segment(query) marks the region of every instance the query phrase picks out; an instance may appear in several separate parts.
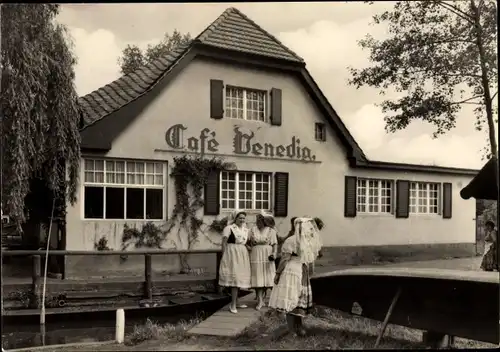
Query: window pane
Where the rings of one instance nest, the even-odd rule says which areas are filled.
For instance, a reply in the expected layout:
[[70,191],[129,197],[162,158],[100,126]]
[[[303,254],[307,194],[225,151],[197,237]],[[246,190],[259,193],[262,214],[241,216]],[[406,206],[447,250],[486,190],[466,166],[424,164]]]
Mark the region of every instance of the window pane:
[[146,184],[149,185],[154,185],[154,177],[155,179],[154,175],[146,175]]
[[94,173],[92,172],[85,172],[84,181],[87,182],[94,182]]
[[85,186],[84,195],[84,217],[90,219],[103,219],[104,195],[104,187],[93,187]]
[[94,166],[95,164],[95,170],[98,171],[104,171],[104,160],[96,160]]
[[146,189],[146,219],[163,219],[163,189]]
[[102,171],[95,171],[94,175],[95,179],[94,182],[99,183],[104,183],[104,172]]
[[155,173],[158,174],[163,174],[163,164],[161,163],[155,163]]
[[106,219],[124,219],[124,188],[106,187]]
[[85,171],[93,171],[94,169],[94,160],[89,159],[85,159],[85,165],[84,167]]
[[144,219],[144,189],[140,188],[126,188],[127,196],[127,210],[126,215],[127,213],[126,219]]
[[118,172],[120,173],[124,173],[125,171],[125,162],[121,161],[116,161],[115,163],[115,167],[117,174]]
[[146,172],[148,173],[152,173],[150,174],[154,173],[154,163],[146,163]]
[[115,174],[113,173],[109,173],[109,171],[106,175],[106,182],[109,183],[115,183]]
[[106,171],[114,171],[115,169],[115,165],[114,161],[106,161]]

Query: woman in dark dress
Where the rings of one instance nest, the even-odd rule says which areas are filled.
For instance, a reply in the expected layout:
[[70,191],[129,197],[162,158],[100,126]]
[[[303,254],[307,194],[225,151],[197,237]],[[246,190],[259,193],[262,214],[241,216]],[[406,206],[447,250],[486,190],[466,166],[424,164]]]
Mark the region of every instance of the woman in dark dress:
[[497,254],[497,230],[495,229],[495,225],[493,221],[487,221],[485,225],[486,229],[486,235],[485,240],[487,248],[483,257],[481,265],[481,269],[485,271],[499,271],[498,259]]

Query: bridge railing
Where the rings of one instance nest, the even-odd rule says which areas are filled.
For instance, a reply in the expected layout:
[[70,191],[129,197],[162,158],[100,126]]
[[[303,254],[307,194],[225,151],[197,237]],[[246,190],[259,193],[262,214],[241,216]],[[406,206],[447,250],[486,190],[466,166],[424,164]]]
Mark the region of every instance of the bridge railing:
[[[47,255],[52,256],[120,256],[124,255],[129,256],[144,256],[144,297],[151,300],[153,296],[152,255],[206,254],[216,254],[216,285],[218,284],[219,274],[219,267],[222,256],[221,249],[193,250],[154,250],[148,250],[124,251],[88,251],[66,250],[49,250]],[[33,306],[36,308],[41,308],[41,296],[42,272],[42,259],[47,253],[43,250],[4,250],[1,257],[7,257],[32,256],[32,293],[36,302]]]

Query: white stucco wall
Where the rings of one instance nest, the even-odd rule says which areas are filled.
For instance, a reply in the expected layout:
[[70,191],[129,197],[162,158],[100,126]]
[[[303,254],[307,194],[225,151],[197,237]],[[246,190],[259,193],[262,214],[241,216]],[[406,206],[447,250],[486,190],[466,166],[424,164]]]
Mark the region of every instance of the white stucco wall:
[[[459,191],[472,177],[354,169],[349,168],[343,148],[332,130],[328,129],[326,142],[319,142],[314,140],[314,122],[326,122],[304,89],[295,78],[285,75],[196,59],[157,96],[113,143],[113,148],[105,157],[166,160],[171,170],[174,156],[181,155],[155,150],[168,148],[165,141],[165,131],[172,125],[181,123],[188,127],[185,136],[199,136],[201,130],[206,127],[216,132],[216,139],[220,143],[219,152],[223,154],[232,154],[233,126],[240,126],[256,133],[255,140],[262,143],[289,144],[293,135],[300,138],[302,146],[309,147],[321,163],[304,163],[287,160],[271,160],[237,157],[226,157],[227,161],[235,162],[239,170],[251,171],[289,172],[289,217],[304,214],[321,217],[326,225],[323,235],[323,241],[325,246],[341,246],[452,243],[475,243],[475,202],[460,199]],[[344,179],[346,175],[381,178],[395,180],[399,179],[434,182],[451,182],[453,186],[453,215],[451,219],[444,219],[438,215],[412,215],[407,219],[398,219],[393,215],[358,215],[354,218],[344,218]],[[269,91],[273,87],[281,89],[283,99],[282,126],[276,127],[261,123],[224,118],[220,120],[210,119],[210,79],[221,79],[225,84]],[[96,240],[103,236],[108,238],[110,246],[119,248],[124,223],[141,225],[141,222],[105,220],[83,220],[83,199],[79,193],[77,205],[68,208],[67,221],[67,250],[92,250]],[[175,201],[173,180],[169,178],[167,188],[167,207],[170,215]],[[201,240],[196,248],[212,247],[220,240],[218,235],[209,234],[211,241]],[[279,232],[288,231],[289,218],[277,218]],[[211,223],[211,217],[205,217],[205,223]]]

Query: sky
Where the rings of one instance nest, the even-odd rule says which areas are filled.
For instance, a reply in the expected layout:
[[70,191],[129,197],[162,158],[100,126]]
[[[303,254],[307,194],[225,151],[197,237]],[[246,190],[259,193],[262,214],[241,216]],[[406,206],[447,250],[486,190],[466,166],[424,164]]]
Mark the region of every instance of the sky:
[[120,77],[117,60],[126,44],[135,44],[142,48],[160,41],[164,34],[175,29],[196,36],[228,7],[236,7],[294,51],[306,61],[307,68],[369,159],[383,161],[479,169],[486,162],[482,159],[488,139],[485,131],[479,132],[474,130],[475,118],[470,109],[463,109],[459,116],[456,128],[436,139],[432,138],[433,126],[422,122],[414,122],[405,130],[390,134],[385,131],[384,115],[378,105],[384,99],[377,89],[368,87],[358,88],[348,85],[349,73],[348,67],[362,68],[369,66],[368,53],[358,46],[357,42],[368,33],[382,40],[387,34],[384,26],[372,25],[372,16],[392,7],[391,2],[380,2],[370,5],[360,2],[321,2],[317,3],[233,3],[193,4],[173,3],[71,4],[63,5],[58,20],[69,28],[78,62],[76,69],[76,87],[79,94],[84,95]]

